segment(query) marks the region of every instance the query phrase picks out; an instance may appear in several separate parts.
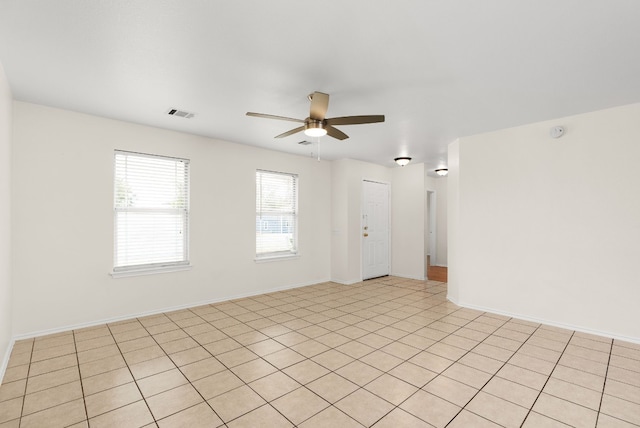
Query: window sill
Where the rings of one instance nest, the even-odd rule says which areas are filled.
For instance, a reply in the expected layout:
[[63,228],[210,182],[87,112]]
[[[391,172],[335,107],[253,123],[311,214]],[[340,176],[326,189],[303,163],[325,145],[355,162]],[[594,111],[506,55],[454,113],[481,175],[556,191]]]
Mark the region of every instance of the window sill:
[[292,255],[277,255],[279,256],[258,257],[254,259],[255,263],[264,263],[280,261],[295,259],[300,258],[300,254],[294,254]]
[[142,269],[113,272],[113,270],[110,274],[114,279],[130,277],[157,274],[175,272],[191,270],[192,265],[182,265],[178,266],[173,266],[157,267]]

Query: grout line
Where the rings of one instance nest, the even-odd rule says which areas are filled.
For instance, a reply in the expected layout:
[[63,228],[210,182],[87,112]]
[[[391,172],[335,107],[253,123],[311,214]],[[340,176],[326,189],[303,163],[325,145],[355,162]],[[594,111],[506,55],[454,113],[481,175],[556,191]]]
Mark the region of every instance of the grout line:
[[605,392],[606,385],[608,372],[613,348],[614,340],[611,340],[610,347],[609,356],[605,373],[604,379],[604,383],[602,387],[602,391],[598,408],[596,419],[596,427],[598,424],[599,419],[600,415],[600,412],[602,407],[602,403]]

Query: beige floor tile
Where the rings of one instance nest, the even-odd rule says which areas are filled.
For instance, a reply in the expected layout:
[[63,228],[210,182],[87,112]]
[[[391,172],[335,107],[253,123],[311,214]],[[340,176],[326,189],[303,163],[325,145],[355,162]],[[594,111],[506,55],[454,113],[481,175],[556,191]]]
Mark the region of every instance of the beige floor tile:
[[501,426],[480,416],[463,409],[447,426],[449,428],[466,428],[470,427],[477,428],[498,428]]
[[269,402],[278,398],[300,387],[302,385],[280,371],[274,373],[252,382],[248,385],[264,399]]
[[281,370],[306,359],[304,356],[290,349],[283,349],[262,357],[267,361],[274,366]]
[[334,373],[330,373],[306,385],[307,387],[325,400],[332,404],[347,396],[358,389],[358,386],[350,381]]
[[224,422],[228,422],[241,416],[267,403],[256,393],[247,386],[244,385],[209,400],[207,401]]
[[[172,342],[189,338],[189,336],[186,332],[181,329],[176,329],[178,330],[173,330],[153,335],[153,338],[149,337],[138,339],[139,340],[145,339],[152,340],[162,345]],[[223,336],[215,340],[219,340],[227,336],[221,333],[219,333]]]
[[110,356],[119,355],[121,352],[117,345],[113,344],[80,352],[77,353],[78,362],[82,364],[90,362]]
[[74,335],[76,343],[91,339],[99,337],[112,335],[109,329],[105,324],[100,326],[91,327],[83,329],[74,330]]
[[207,403],[201,403],[181,411],[158,421],[157,423],[160,428],[168,428],[207,427],[215,428],[224,424],[222,421],[214,412]]
[[190,337],[185,337],[183,338],[163,343],[160,345],[164,351],[168,354],[172,354],[201,346],[197,342]]
[[640,425],[640,405],[605,394],[602,396],[602,403],[600,412],[617,418],[633,424]]
[[329,406],[329,403],[318,396],[306,388],[301,387],[271,402],[272,405],[290,421],[297,425]]
[[473,399],[465,408],[470,411],[500,425],[508,428],[520,426],[524,420],[528,413],[528,409],[481,391]]
[[564,353],[560,359],[558,364],[564,366],[576,369],[600,376],[604,377],[607,372],[607,363],[602,363],[598,362],[588,359],[566,353]]
[[626,383],[635,386],[640,387],[640,372],[637,372],[613,366],[609,366],[607,373],[607,379],[611,379]]
[[535,412],[530,412],[522,426],[524,428],[566,428],[570,426],[561,422]]
[[23,400],[23,396],[18,397],[0,402],[0,424],[20,417],[22,412]]
[[267,362],[259,358],[237,366],[230,368],[236,375],[246,383],[248,383],[268,375],[278,370]]
[[121,355],[115,355],[83,364],[80,364],[80,373],[82,378],[86,378],[110,371],[125,367],[126,363]]
[[128,427],[141,427],[153,422],[153,418],[145,402],[141,400],[91,419],[89,421],[90,427],[95,428]]
[[389,374],[394,376],[419,388],[423,386],[428,382],[437,376],[437,373],[433,372],[422,367],[409,362],[406,362],[401,364],[389,371]]
[[147,404],[156,420],[164,418],[177,412],[195,405],[203,401],[202,397],[189,383],[153,396],[146,399]]
[[152,326],[146,326],[147,331],[152,335],[157,335],[171,331],[180,330],[180,327],[176,324],[170,321],[166,323],[157,324]]
[[229,391],[243,385],[243,383],[234,373],[229,370],[223,371],[193,382],[193,385],[202,396],[207,400]]
[[503,363],[510,359],[514,352],[510,350],[490,345],[485,342],[480,344],[474,348],[473,348],[471,352],[477,354],[497,360],[503,362]]
[[386,401],[368,391],[363,389],[359,389],[336,403],[335,406],[365,426],[370,426],[380,419],[385,415],[392,410],[394,406]]
[[172,369],[137,381],[137,385],[142,393],[143,397],[147,398],[160,393],[188,383],[187,379],[184,376],[178,369]]
[[70,367],[68,368],[35,376],[29,376],[27,383],[26,393],[29,394],[71,382],[80,380],[79,371],[77,367]]
[[536,372],[546,376],[549,376],[554,369],[555,365],[554,363],[520,353],[516,353],[508,362],[509,364],[513,365]]
[[272,339],[267,339],[262,341],[248,345],[247,344],[247,348],[256,354],[262,357],[276,352],[287,348],[278,342]]
[[605,386],[605,394],[629,401],[630,401],[636,404],[640,404],[640,387],[635,386],[625,383],[621,382],[611,379],[607,379]]
[[328,373],[330,371],[316,362],[310,360],[306,360],[282,370],[282,371],[303,385],[308,383]]
[[17,381],[11,382],[5,382],[0,385],[0,402],[24,396],[25,394],[27,379],[22,379]]
[[548,394],[580,405],[591,409],[597,411],[599,410],[602,394],[599,392],[571,383],[551,377],[545,386],[543,391]]
[[23,410],[23,415],[27,415],[72,401],[82,397],[82,389],[79,381],[75,381],[70,383],[69,383],[37,392],[25,396]]
[[89,350],[115,344],[114,338],[110,335],[106,336],[101,336],[76,343],[75,346],[78,352]]
[[551,374],[551,378],[555,378],[591,389],[600,393],[603,390],[605,378],[600,376],[574,369],[558,365]]
[[360,358],[360,360],[370,365],[371,366],[383,371],[388,371],[401,364],[404,360],[381,351],[377,350],[365,356]]
[[532,410],[538,413],[565,423],[572,426],[583,427],[594,427],[596,423],[597,412],[562,399],[551,396],[543,392],[537,400]]
[[496,376],[489,381],[484,387],[482,391],[529,409],[535,401],[540,391]]
[[180,367],[181,372],[192,382],[222,371],[227,370],[215,357],[210,357],[205,359]]
[[123,354],[123,356],[128,365],[131,365],[150,360],[156,358],[160,357],[165,356],[165,352],[158,345],[154,345],[149,347],[129,352]]
[[224,333],[212,327],[213,329],[212,331],[196,334],[191,337],[201,345],[209,344],[214,342],[228,338]]
[[86,419],[86,414],[83,399],[78,399],[51,408],[22,417],[20,424],[20,428],[35,428],[63,426],[69,426],[80,422]]
[[129,366],[130,369],[135,379],[138,380],[165,371],[173,369],[176,367],[171,360],[166,356],[157,358]]
[[423,351],[413,357],[409,361],[414,364],[418,365],[426,369],[436,373],[441,373],[444,371],[454,363],[454,361],[431,353],[427,351]]
[[632,424],[622,420],[610,416],[603,413],[600,413],[598,416],[597,428],[637,428],[639,425]]
[[327,351],[312,358],[312,360],[330,370],[335,370],[348,364],[354,360],[354,359],[345,354],[344,354],[333,349]]
[[91,395],[114,387],[134,381],[132,375],[127,367],[118,369],[83,379],[82,382],[83,390],[85,395]]
[[396,408],[385,416],[373,426],[376,428],[396,428],[400,427],[407,428],[432,428],[433,426],[421,420],[407,412],[399,408]]
[[96,394],[85,397],[85,401],[88,417],[91,418],[115,409],[140,400],[142,397],[135,382],[131,382],[117,387],[100,392]]
[[334,428],[338,427],[343,428],[362,428],[363,426],[335,407],[331,406],[323,410],[301,424],[299,426],[302,428]]
[[461,407],[464,407],[473,397],[478,391],[478,390],[462,383],[444,376],[438,376],[432,380],[422,388],[423,390],[448,401]]
[[378,349],[393,343],[393,340],[387,338],[374,333],[370,333],[357,339],[358,342],[363,343],[373,348]]
[[120,343],[117,345],[122,353],[130,352],[149,347],[157,344],[153,337],[145,337],[137,339]]
[[409,359],[421,353],[420,349],[398,342],[393,342],[381,348],[381,351],[385,352],[398,358],[405,360]]
[[123,342],[143,337],[150,335],[145,328],[138,328],[119,333],[112,333],[113,337],[117,343]]
[[375,349],[367,345],[354,341],[350,341],[336,348],[336,350],[345,354],[353,358],[359,359],[375,351]]
[[199,361],[210,358],[211,354],[202,347],[196,347],[169,355],[172,361],[179,367]]
[[458,414],[461,408],[445,400],[423,391],[419,391],[399,406],[400,408],[436,427],[444,427]]
[[410,396],[416,392],[418,388],[393,376],[386,374],[384,374],[364,387],[365,389],[395,405],[399,405]]
[[20,365],[12,367],[6,369],[2,381],[5,382],[11,382],[27,378],[29,372],[30,364],[23,364],[25,365]]
[[[450,360],[456,361],[468,352],[467,350],[450,345],[445,344],[440,342],[434,344],[427,349],[428,352]],[[478,349],[477,346],[474,351]],[[478,345],[479,347],[483,345]]]
[[363,386],[383,374],[383,372],[357,360],[356,360],[336,370],[336,373],[343,377],[360,386]]
[[307,340],[307,341],[291,346],[291,350],[292,349],[307,358],[311,358],[326,351],[330,349],[329,347],[321,343],[314,340]]
[[31,361],[31,353],[29,352],[20,353],[16,353],[12,351],[12,353],[9,360],[7,364],[7,367],[14,367],[16,366],[29,364]]
[[445,370],[442,375],[447,377],[453,379],[477,389],[482,388],[487,382],[491,378],[491,374],[482,371],[459,363],[454,363]]
[[243,347],[238,349],[221,354],[217,355],[216,358],[228,368],[234,367],[252,360],[259,358],[256,354],[252,352],[248,349]]
[[281,428],[293,427],[293,425],[284,417],[268,404],[266,404],[228,423],[228,428],[252,428],[256,427],[273,428]]
[[34,341],[33,350],[34,353],[47,349],[67,345],[73,346],[75,345],[73,334],[70,334],[70,332],[66,332],[63,336],[59,336],[51,337],[47,336],[39,337]]

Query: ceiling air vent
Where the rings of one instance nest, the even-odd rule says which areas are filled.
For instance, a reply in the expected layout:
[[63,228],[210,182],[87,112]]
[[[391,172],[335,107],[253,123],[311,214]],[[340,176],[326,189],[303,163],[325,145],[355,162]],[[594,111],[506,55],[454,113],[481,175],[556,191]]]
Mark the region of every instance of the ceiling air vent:
[[170,115],[178,117],[187,118],[187,119],[191,118],[195,116],[195,113],[192,113],[176,109],[170,109],[167,113]]
[[313,143],[305,140],[302,141],[297,144],[302,145],[310,145]]

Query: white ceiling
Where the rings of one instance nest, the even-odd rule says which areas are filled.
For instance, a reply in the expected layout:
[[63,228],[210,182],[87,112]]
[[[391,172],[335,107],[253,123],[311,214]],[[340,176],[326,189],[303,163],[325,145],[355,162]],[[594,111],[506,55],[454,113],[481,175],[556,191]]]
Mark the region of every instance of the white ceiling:
[[[386,114],[386,123],[338,127],[352,137],[341,142],[326,136],[320,139],[320,157],[327,159],[352,158],[392,167],[394,157],[407,155],[433,169],[446,164],[446,146],[458,137],[640,101],[640,0],[397,0],[393,1],[335,0],[314,1],[288,0],[257,1],[165,0],[0,0],[0,58],[16,99],[303,155],[316,154],[317,145],[301,146],[302,133],[281,140],[272,138],[298,124],[244,116],[249,111],[301,118],[309,116],[307,94],[317,90],[331,94],[328,116]],[[171,107],[198,113],[194,119],[182,119],[165,115]]]

